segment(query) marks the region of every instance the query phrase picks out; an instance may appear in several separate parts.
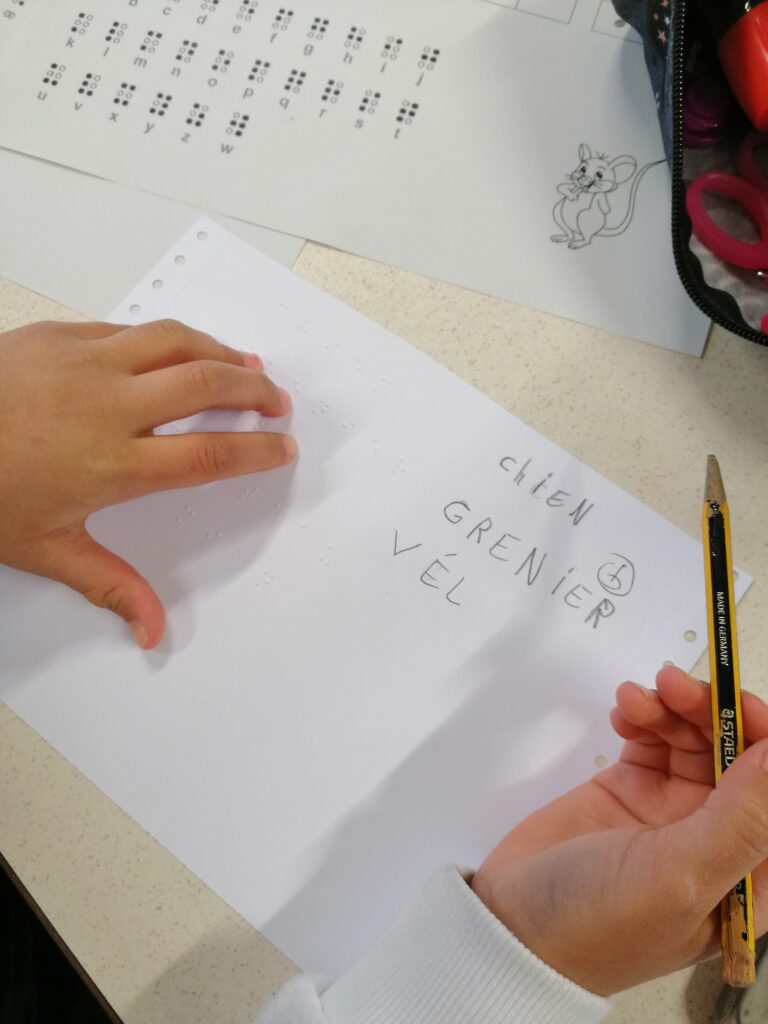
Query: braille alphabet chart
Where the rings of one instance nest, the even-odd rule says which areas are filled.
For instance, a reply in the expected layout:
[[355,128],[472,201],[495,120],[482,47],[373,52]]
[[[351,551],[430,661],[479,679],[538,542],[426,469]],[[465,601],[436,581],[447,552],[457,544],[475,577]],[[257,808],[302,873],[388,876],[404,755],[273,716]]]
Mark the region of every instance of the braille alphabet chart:
[[[273,942],[306,969],[335,974],[359,954],[413,889],[441,862],[477,864],[503,831],[534,807],[592,773],[596,759],[617,749],[606,722],[616,684],[628,677],[649,685],[665,658],[689,669],[707,643],[701,547],[688,536],[403,341],[326,295],[205,219],[178,241],[113,313],[117,322],[137,323],[171,315],[237,346],[259,351],[272,376],[291,390],[295,407],[290,422],[260,421],[256,413],[211,413],[161,429],[291,429],[302,451],[295,466],[190,490],[162,493],[104,511],[88,521],[94,535],[145,573],[167,607],[168,633],[159,650],[145,655],[134,647],[124,623],[52,582],[0,568],[1,698]],[[740,571],[736,586],[741,597],[750,579]]]
[[0,88],[14,99],[0,110],[0,144],[255,224],[318,241],[634,337],[700,355],[708,323],[686,297],[675,272],[668,236],[669,179],[640,46],[604,0],[353,0],[282,3],[278,0],[61,0],[30,11],[28,32],[6,62]]
[[[103,318],[156,257],[183,231],[197,211],[178,201],[75,171],[67,167],[0,148],[0,223],[3,232],[0,247],[0,274],[47,296],[87,316]],[[219,223],[287,266],[292,266],[303,244],[303,240],[221,215],[216,218]],[[46,6],[45,0],[0,0],[0,66],[14,47],[25,47],[35,34],[26,35],[33,10]],[[101,77],[85,70],[77,87],[77,97],[94,97],[101,88]],[[136,83],[120,83],[109,96],[116,108],[127,108],[135,95]],[[86,12],[78,10],[71,26],[81,38],[90,22]],[[121,39],[126,27],[120,22],[110,25],[106,35],[112,42]]]

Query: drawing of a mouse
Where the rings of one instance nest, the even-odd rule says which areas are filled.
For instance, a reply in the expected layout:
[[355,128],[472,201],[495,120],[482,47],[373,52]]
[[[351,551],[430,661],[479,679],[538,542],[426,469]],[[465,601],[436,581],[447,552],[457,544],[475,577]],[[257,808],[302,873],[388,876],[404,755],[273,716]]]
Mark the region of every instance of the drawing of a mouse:
[[[622,155],[610,160],[603,154],[593,154],[589,146],[582,143],[578,150],[579,164],[556,189],[563,197],[553,208],[553,218],[562,233],[550,237],[554,243],[567,243],[569,248],[576,249],[589,245],[595,236],[614,237],[623,233],[629,225],[633,217],[637,192],[641,180],[645,172],[663,160],[648,163],[635,174],[637,162],[633,156]],[[608,223],[612,208],[608,195],[634,176],[623,220],[613,225]]]

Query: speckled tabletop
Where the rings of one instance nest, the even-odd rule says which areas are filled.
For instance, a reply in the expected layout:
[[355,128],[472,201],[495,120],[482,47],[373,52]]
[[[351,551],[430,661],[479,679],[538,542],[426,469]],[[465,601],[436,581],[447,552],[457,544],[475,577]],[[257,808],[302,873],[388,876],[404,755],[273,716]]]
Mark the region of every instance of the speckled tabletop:
[[[768,640],[764,624],[767,616],[768,542],[763,505],[768,493],[768,350],[715,329],[702,360],[614,337],[594,329],[489,298],[309,243],[294,268],[304,277],[420,347],[515,414],[696,537],[699,524],[699,502],[707,452],[717,453],[734,510],[733,541],[736,560],[755,575],[756,582],[739,607],[740,649],[744,684],[768,698]],[[244,1024],[295,967],[4,706],[0,705],[0,849],[52,924],[126,1024]],[[719,965],[709,964],[635,989],[619,997],[610,1024],[706,1024],[714,1019],[713,1008],[719,986]],[[0,330],[39,319],[80,319],[74,312],[0,279]]]

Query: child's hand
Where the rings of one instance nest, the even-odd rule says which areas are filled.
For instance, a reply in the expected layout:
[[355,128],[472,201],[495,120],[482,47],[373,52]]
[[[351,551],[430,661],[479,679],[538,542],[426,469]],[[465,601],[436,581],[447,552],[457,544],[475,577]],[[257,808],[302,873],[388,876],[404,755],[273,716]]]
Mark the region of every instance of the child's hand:
[[127,563],[95,542],[84,529],[87,516],[104,507],[155,491],[198,484],[285,465],[294,459],[298,450],[292,437],[274,433],[229,433],[152,436],[156,426],[212,408],[256,410],[267,416],[282,416],[290,410],[290,397],[266,377],[257,356],[244,355],[176,322],[162,321],[130,328],[101,323],[39,323],[0,335],[0,562],[61,581],[83,594],[93,604],[113,610],[129,623],[140,646],[151,649],[161,640],[164,624],[163,606],[147,582]]
[[768,929],[768,706],[751,694],[743,698],[745,739],[753,745],[730,767],[715,791],[709,687],[672,666],[658,672],[656,692],[625,682],[619,687],[611,724],[626,741],[619,762],[526,819],[499,844],[473,879],[473,889],[493,912],[527,946],[558,971],[596,994],[608,995],[714,955],[720,944],[720,900],[749,870],[753,872],[755,920],[758,934]]

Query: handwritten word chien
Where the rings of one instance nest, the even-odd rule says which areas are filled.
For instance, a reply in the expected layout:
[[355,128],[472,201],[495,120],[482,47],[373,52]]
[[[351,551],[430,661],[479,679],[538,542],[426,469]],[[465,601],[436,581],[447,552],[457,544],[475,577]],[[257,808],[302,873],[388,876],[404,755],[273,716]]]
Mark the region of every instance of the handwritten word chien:
[[[549,472],[527,489],[529,494],[535,498],[544,500],[544,504],[551,508],[563,508],[568,506],[567,499],[572,497],[570,492],[558,488],[548,494],[551,484],[553,473]],[[502,470],[508,473],[515,474],[512,478],[513,483],[520,487],[527,479],[528,469],[532,461],[529,457],[518,469],[518,460],[511,456],[505,456],[500,460],[499,465]],[[594,503],[589,503],[585,497],[575,505],[567,514],[573,521],[574,526],[578,525],[594,507]]]

